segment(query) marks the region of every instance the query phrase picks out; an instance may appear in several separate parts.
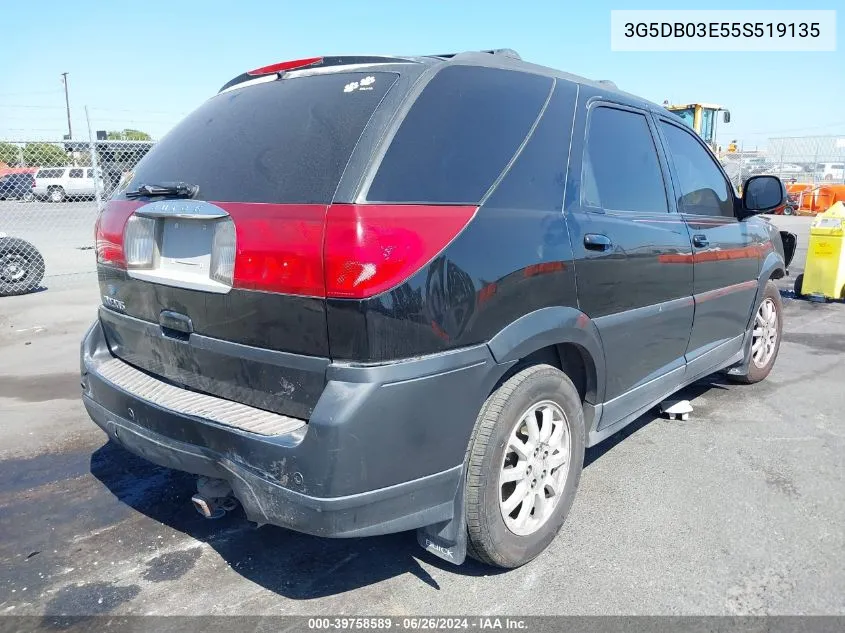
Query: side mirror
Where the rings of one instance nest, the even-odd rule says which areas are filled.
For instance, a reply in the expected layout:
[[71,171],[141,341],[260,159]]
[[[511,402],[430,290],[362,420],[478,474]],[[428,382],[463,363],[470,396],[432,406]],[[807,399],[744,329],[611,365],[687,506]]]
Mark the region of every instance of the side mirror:
[[728,110],[724,110],[723,113],[723,119],[724,123],[730,123],[731,118],[730,111]]
[[784,205],[788,198],[785,186],[778,177],[767,175],[751,176],[744,184],[742,190],[742,200],[743,216],[749,216],[772,211]]

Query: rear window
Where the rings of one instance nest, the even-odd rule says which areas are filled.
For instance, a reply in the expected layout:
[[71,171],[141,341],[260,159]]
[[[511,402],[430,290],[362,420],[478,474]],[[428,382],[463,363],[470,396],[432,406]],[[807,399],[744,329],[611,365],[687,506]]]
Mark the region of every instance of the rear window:
[[477,203],[503,171],[525,138],[549,94],[553,83],[551,78],[519,72],[472,66],[448,66],[439,72],[425,88],[410,109],[390,145],[368,191],[367,200],[383,202]]
[[139,185],[182,181],[199,186],[197,200],[278,203],[329,203],[355,145],[372,114],[397,78],[395,73],[355,73],[320,75],[273,81],[236,89],[213,97],[176,126],[137,165],[120,191],[136,189]]
[[63,169],[42,169],[37,172],[36,177],[39,178],[62,178],[64,171]]

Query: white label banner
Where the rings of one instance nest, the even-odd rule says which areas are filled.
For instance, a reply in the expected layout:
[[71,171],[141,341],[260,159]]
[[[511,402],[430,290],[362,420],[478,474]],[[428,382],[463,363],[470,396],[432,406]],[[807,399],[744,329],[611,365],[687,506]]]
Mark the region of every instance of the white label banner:
[[664,52],[707,51],[718,52],[836,52],[836,11],[832,10],[612,10],[611,15],[611,51]]

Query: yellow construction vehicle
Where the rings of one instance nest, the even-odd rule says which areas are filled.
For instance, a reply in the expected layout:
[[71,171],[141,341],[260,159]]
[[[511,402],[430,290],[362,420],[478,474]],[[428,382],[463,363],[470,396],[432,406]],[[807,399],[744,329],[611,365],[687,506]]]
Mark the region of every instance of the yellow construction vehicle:
[[663,104],[667,109],[677,115],[690,127],[710,146],[714,153],[718,153],[718,148],[715,141],[718,117],[718,113],[721,112],[724,123],[730,123],[730,111],[719,105],[699,103],[680,105],[669,105],[668,101]]

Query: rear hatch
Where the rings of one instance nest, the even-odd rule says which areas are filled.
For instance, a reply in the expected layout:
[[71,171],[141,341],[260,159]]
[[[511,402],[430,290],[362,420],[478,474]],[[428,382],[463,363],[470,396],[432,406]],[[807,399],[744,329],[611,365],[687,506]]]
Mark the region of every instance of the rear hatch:
[[327,210],[362,132],[399,75],[392,72],[333,72],[259,82],[219,93],[182,121],[124,178],[97,222],[97,257],[102,298],[101,321],[111,352],[133,366],[181,386],[290,416],[308,418],[322,390],[329,351],[322,252]]

